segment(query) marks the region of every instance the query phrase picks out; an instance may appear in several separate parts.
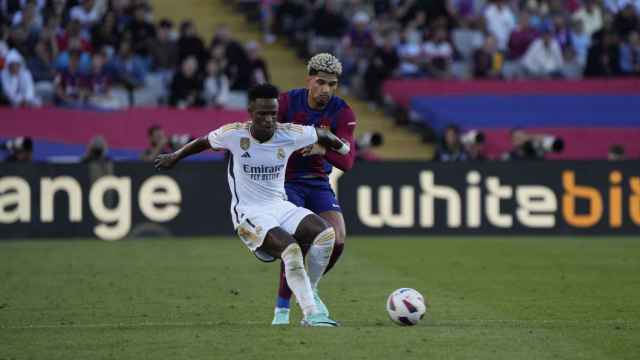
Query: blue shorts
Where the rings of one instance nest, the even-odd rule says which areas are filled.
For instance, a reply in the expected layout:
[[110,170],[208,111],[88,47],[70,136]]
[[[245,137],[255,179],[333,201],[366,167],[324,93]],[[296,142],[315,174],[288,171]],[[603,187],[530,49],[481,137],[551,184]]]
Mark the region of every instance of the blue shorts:
[[323,179],[305,179],[285,182],[285,188],[287,195],[289,201],[297,206],[304,207],[317,214],[327,211],[335,211],[342,212],[341,208],[332,189],[328,181]]

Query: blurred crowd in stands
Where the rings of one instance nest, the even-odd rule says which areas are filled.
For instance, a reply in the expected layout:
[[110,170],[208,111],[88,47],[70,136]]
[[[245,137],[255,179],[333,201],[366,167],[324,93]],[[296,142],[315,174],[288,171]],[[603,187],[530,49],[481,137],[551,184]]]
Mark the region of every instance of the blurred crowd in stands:
[[241,44],[232,38],[227,27],[220,26],[208,44],[199,34],[193,22],[186,20],[177,25],[167,19],[156,20],[149,2],[145,0],[0,0],[0,57],[1,83],[0,102],[5,105],[34,107],[47,104],[76,109],[111,110],[132,106],[215,107],[244,108],[247,102],[246,92],[249,87],[269,80],[268,68],[260,53],[260,46],[256,43]]
[[[343,65],[342,90],[376,103],[382,103],[381,86],[389,77],[448,79],[575,79],[586,77],[640,76],[640,0],[236,0],[233,4],[263,29],[265,44],[284,39],[305,61],[312,54],[325,51],[337,54]],[[134,106],[207,107],[245,110],[247,103],[247,90],[253,85],[271,81],[259,42],[239,43],[224,24],[217,27],[212,38],[207,42],[190,19],[175,25],[170,19],[155,19],[149,0],[0,0],[0,105],[18,107],[56,106],[75,109],[114,110]],[[481,134],[462,133],[455,125],[443,132],[435,158],[441,161],[484,160]],[[504,160],[544,158],[545,153],[558,150],[558,142],[544,135],[527,133],[522,129],[513,129],[512,134],[513,151],[503,155]],[[174,141],[159,128],[149,128],[149,144],[141,159],[150,160],[158,153],[167,151]],[[31,159],[32,139],[23,138],[0,145],[18,161]],[[84,159],[92,159],[107,154],[106,140],[98,137],[91,141]],[[359,145],[363,149],[382,145],[382,134],[366,135]],[[609,159],[624,159],[624,147],[616,145],[610,149]]]
[[585,77],[640,76],[640,0],[345,0],[238,0],[237,4],[256,21],[261,21],[267,43],[285,36],[290,44],[296,47],[301,58],[320,51],[336,53],[343,63],[345,75],[340,84],[373,101],[380,101],[380,85],[387,77],[428,77],[440,79],[496,78],[507,79],[534,78],[560,78],[575,79]]

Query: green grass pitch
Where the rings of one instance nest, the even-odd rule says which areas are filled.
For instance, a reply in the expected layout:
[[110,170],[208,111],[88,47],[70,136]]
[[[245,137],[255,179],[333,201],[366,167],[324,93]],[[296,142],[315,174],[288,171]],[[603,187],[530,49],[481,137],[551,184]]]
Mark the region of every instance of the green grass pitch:
[[[321,292],[334,317],[344,325],[339,328],[303,328],[298,325],[300,310],[295,308],[291,327],[270,327],[279,265],[259,263],[236,238],[131,240],[110,243],[96,240],[0,241],[0,359],[430,359],[640,359],[640,238],[522,238],[492,237],[366,238],[350,237],[342,260],[321,285]],[[414,287],[430,299],[429,315],[416,327],[399,327],[389,322],[385,309],[386,296],[398,287]]]

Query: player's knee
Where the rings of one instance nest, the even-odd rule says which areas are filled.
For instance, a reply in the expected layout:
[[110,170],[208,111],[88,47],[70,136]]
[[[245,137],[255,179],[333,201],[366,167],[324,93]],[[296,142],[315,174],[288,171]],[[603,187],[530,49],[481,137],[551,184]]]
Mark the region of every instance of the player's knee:
[[281,256],[281,255],[292,243],[297,245],[294,238],[279,227],[277,227],[268,231],[265,237],[265,239],[261,248],[264,251],[275,257]]
[[314,214],[310,214],[306,217],[305,217],[296,231],[294,237],[301,243],[306,243],[311,244],[316,235],[325,230],[329,225],[326,221],[319,216]]
[[316,235],[313,241],[313,244],[318,245],[332,245],[335,243],[336,235],[334,228],[330,226],[328,226],[325,228]]

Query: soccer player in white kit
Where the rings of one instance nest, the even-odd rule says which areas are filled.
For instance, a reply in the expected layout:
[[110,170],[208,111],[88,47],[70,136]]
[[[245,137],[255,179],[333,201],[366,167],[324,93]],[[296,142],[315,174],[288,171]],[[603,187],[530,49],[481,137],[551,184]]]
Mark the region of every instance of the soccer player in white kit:
[[[335,233],[332,227],[320,217],[309,210],[295,205],[287,201],[284,186],[285,168],[290,155],[297,150],[309,151],[310,146],[316,143],[344,154],[349,153],[349,146],[327,130],[310,126],[277,123],[278,99],[278,89],[269,84],[261,84],[249,90],[249,104],[250,122],[228,124],[213,131],[207,135],[194,140],[175,152],[158,156],[154,163],[157,170],[170,169],[181,159],[208,149],[230,151],[228,179],[232,196],[231,215],[236,232],[245,245],[262,261],[272,261],[280,257],[285,266],[285,275],[288,283],[296,297],[304,315],[303,326],[337,326],[336,322],[318,310],[313,292],[322,276],[329,261],[335,240]],[[306,269],[300,245],[309,246]]]

